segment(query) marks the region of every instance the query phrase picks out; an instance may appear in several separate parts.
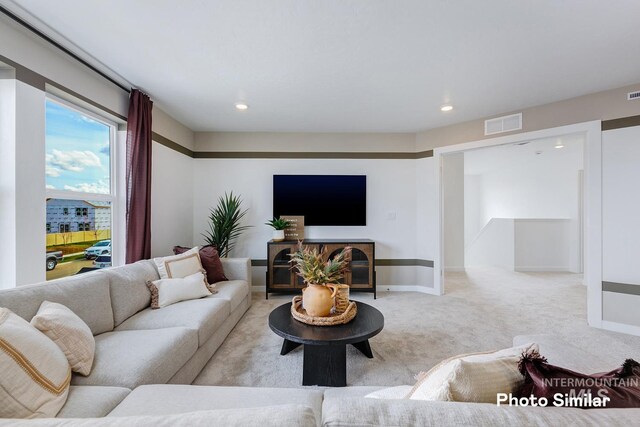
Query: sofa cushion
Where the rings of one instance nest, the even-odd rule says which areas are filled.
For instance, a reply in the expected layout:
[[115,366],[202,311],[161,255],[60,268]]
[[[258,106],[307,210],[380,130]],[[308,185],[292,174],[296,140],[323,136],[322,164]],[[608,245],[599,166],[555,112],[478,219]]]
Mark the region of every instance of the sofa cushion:
[[60,304],[44,301],[38,312],[31,321],[32,325],[42,332],[55,343],[64,353],[73,371],[85,375],[89,375],[95,354],[95,340],[88,326],[78,316],[65,306]]
[[[581,340],[577,341],[564,338],[556,335],[546,334],[539,334],[535,335],[523,335],[514,337],[513,341],[514,347],[529,342],[535,342],[539,347],[539,353],[547,359],[552,365],[562,366],[575,371],[588,373],[609,371],[620,363],[620,352],[608,352],[602,348],[594,351],[589,348],[593,344],[587,340]],[[626,357],[637,357],[637,353],[633,352],[629,352]]]
[[290,388],[270,388],[170,385],[145,385],[137,388],[118,406],[108,416],[148,415],[152,414],[163,415],[182,413],[199,410],[245,408],[290,404],[304,405],[312,409],[320,425],[323,396],[322,390]]
[[540,427],[555,426],[596,426],[635,425],[640,414],[640,409],[603,409],[588,411],[572,408],[516,407],[498,406],[491,404],[452,402],[401,400],[387,400],[360,398],[325,398],[322,409],[324,426],[338,427],[343,426],[465,426],[536,426]]
[[203,411],[199,411],[169,416],[148,416],[92,418],[84,419],[66,419],[56,418],[33,420],[0,419],[0,426],[12,426],[20,425],[38,427],[120,427],[125,426],[148,427],[210,427],[214,426],[235,427],[316,427],[316,421],[312,410],[302,405],[279,405],[267,407]]
[[195,257],[200,265],[198,269],[200,269],[201,265],[198,252],[199,252],[199,248],[196,246],[181,254],[169,256],[153,258],[152,262],[153,262],[158,272],[160,278],[163,279],[171,278],[172,276],[168,270],[167,272],[167,263],[171,263],[173,262],[192,258],[195,254]]
[[[35,316],[43,301],[55,302],[66,306],[82,319],[89,327],[94,335],[113,330],[114,326],[114,320],[108,278],[103,272],[91,272],[80,275],[72,276],[39,284],[22,286],[16,288],[0,291],[0,307],[7,307],[16,314],[28,321]],[[142,283],[148,296],[148,291]]]
[[164,329],[120,331],[110,332],[96,336],[96,354],[92,371],[88,377],[74,376],[71,384],[78,385],[89,385],[118,386],[132,389],[141,384],[166,383],[189,359],[195,352],[198,346],[197,331],[185,328],[168,328]]
[[[206,271],[209,282],[212,283],[229,280],[225,275],[218,251],[213,245],[207,245],[200,248],[199,255],[202,266]],[[178,255],[186,252],[190,250],[190,248],[179,246],[175,246],[173,249],[174,254]]]
[[71,376],[71,370],[64,354],[55,343],[25,320],[5,308],[0,308],[0,417],[9,418],[31,418],[55,416],[66,402]]
[[208,297],[203,299],[184,301],[155,310],[150,308],[144,310],[128,319],[115,329],[119,331],[157,329],[163,328],[178,327],[188,328],[197,332],[199,346],[205,343],[230,315],[230,302],[224,299],[214,299]]
[[250,292],[249,286],[247,282],[243,280],[233,280],[229,281],[219,282],[215,283],[217,293],[207,298],[224,299],[230,301],[230,310],[233,311],[237,308],[244,299]]
[[110,268],[102,271],[108,276],[112,304],[113,308],[113,320],[114,326],[117,326],[125,320],[133,315],[149,306],[151,300],[150,293],[146,285],[147,281],[159,280],[159,276],[153,262],[148,260],[145,260],[120,267]]
[[132,391],[128,388],[116,387],[92,386],[71,386],[68,395],[67,401],[56,417],[61,418],[81,418],[104,417],[114,408]]
[[497,393],[515,393],[523,383],[523,377],[518,368],[518,363],[523,353],[539,350],[537,344],[529,343],[521,346],[490,352],[461,355],[452,357],[441,362],[426,373],[419,374],[418,380],[407,397],[413,400],[448,401],[487,403],[495,403]]

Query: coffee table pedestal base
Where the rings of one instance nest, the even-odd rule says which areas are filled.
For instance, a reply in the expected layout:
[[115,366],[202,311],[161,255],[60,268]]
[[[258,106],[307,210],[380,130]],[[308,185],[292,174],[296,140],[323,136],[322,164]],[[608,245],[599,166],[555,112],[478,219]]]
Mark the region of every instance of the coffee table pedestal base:
[[[303,379],[302,384],[306,386],[319,386],[342,387],[347,386],[346,377],[346,345],[310,345],[308,344],[303,346]],[[352,345],[369,358],[374,358],[368,340],[352,344]],[[280,355],[285,355],[302,344],[284,339]]]
[[316,385],[320,386],[341,387],[346,386],[346,345],[304,345],[303,366],[303,379],[302,384],[306,386]]

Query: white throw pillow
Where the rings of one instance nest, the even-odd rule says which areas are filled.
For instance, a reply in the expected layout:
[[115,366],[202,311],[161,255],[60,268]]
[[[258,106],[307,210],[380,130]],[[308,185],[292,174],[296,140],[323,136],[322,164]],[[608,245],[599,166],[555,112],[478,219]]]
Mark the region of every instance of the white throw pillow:
[[160,278],[161,279],[176,278],[180,278],[192,275],[202,270],[202,267],[199,255],[199,248],[197,246],[181,254],[171,256],[155,258],[153,260],[157,268]]
[[515,392],[521,385],[524,379],[517,366],[522,354],[532,350],[538,350],[537,344],[527,344],[525,345],[497,351],[456,356],[445,360],[427,372],[419,374],[418,381],[409,394],[409,398],[415,400],[471,402],[480,403],[496,403],[497,393],[506,393]]
[[164,307],[180,301],[201,298],[213,294],[208,290],[205,274],[202,270],[198,273],[182,278],[163,279],[147,282],[147,285],[151,293],[151,308],[155,309]]
[[52,340],[63,352],[67,358],[73,371],[85,375],[89,375],[94,360],[95,350],[95,340],[91,331],[87,324],[71,310],[64,305],[48,301],[44,301],[41,305],[36,315],[31,319],[31,324]]
[[71,376],[71,369],[64,354],[53,341],[26,321],[6,308],[0,308],[0,418],[22,418],[55,417],[66,401],[68,395]]
[[377,390],[364,396],[365,398],[382,399],[403,399],[407,398],[413,387],[409,385],[403,385],[399,386],[391,387]]

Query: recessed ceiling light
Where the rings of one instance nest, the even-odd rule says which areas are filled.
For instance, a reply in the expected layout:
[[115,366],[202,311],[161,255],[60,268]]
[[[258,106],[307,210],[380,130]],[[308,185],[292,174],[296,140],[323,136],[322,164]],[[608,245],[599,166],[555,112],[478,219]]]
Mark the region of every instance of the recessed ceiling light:
[[238,102],[240,103],[236,103],[235,106],[236,109],[242,111],[246,110],[249,108],[248,104],[247,104],[243,102]]
[[563,148],[564,146],[561,140],[557,140],[556,145],[555,143],[555,148],[558,149]]
[[448,112],[452,110],[453,108],[453,106],[451,105],[444,105],[440,108],[442,112]]

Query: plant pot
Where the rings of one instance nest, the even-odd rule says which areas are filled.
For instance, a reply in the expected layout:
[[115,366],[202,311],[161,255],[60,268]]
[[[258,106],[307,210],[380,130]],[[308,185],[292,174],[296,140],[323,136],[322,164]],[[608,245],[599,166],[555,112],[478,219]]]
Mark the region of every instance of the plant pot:
[[325,285],[309,284],[307,287],[302,289],[303,293],[302,298],[302,304],[308,315],[316,317],[324,317],[329,316],[334,304],[334,299],[338,289],[333,285]]
[[274,230],[272,240],[278,242],[283,241],[285,238],[285,234],[284,230]]

